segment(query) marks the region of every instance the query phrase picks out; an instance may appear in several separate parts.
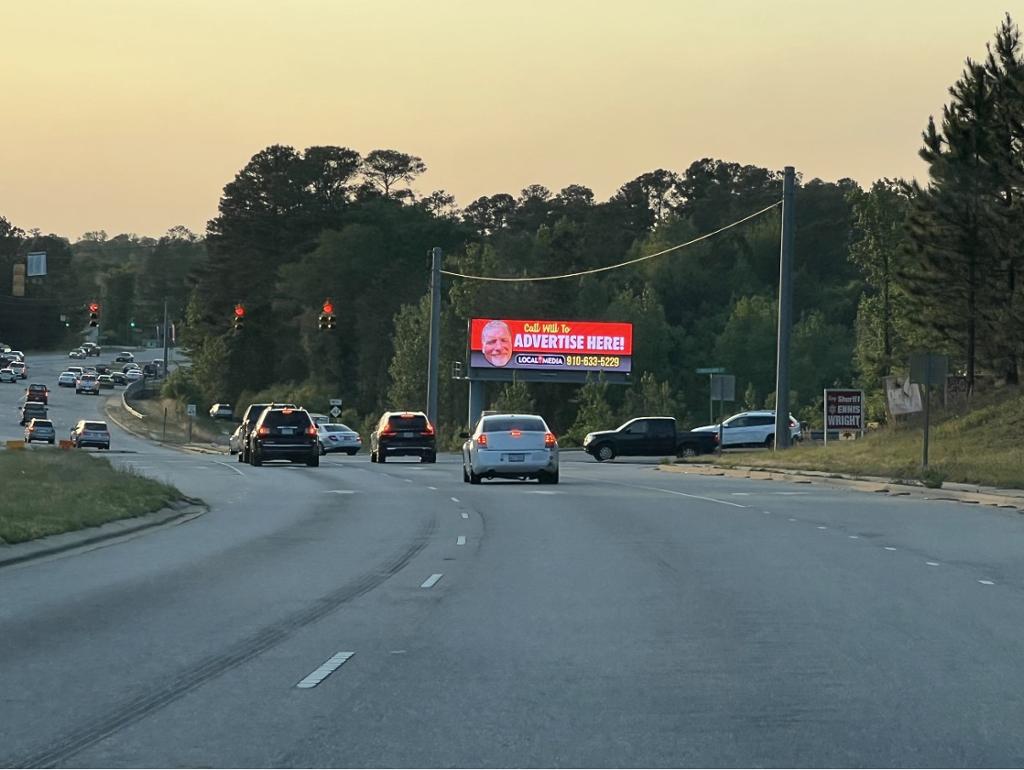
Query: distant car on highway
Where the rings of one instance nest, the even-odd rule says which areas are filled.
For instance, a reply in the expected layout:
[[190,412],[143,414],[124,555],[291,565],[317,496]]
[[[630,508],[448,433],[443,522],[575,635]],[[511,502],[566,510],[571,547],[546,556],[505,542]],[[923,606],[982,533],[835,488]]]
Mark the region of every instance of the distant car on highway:
[[527,414],[491,414],[480,418],[473,432],[461,434],[466,440],[462,449],[463,482],[479,485],[484,478],[536,479],[542,484],[557,484],[559,480],[559,452],[557,440],[541,416]]
[[120,372],[112,372],[110,375],[114,384],[117,385],[124,385],[127,383],[127,379],[124,373]]
[[76,377],[76,379],[81,376],[84,372],[83,366],[73,365],[67,367],[66,371],[72,372]]
[[18,377],[14,370],[10,367],[6,367],[0,370],[0,383],[6,382],[7,383],[14,383],[17,381]]
[[84,349],[79,348],[72,350],[68,353],[68,357],[72,359],[82,359],[86,358],[86,353]]
[[236,455],[241,452],[244,430],[243,424],[239,424],[229,438],[229,455]]
[[[763,446],[770,448],[774,445],[775,431],[775,410],[758,410],[738,413],[721,422],[722,448],[747,447]],[[790,436],[793,441],[802,440],[801,424],[790,414],[789,419]],[[693,432],[719,432],[719,424],[695,427]]]
[[100,389],[112,389],[114,386],[114,382],[111,376],[106,374],[102,374],[97,377],[98,384]]
[[234,413],[231,405],[227,403],[214,403],[209,410],[209,416],[214,419],[233,419]]
[[262,413],[266,409],[271,407],[278,408],[297,408],[294,404],[274,403],[249,404],[243,415],[241,423],[242,432],[240,438],[240,449],[238,454],[239,462],[246,463],[250,462],[249,452],[251,444],[250,439],[251,432]]
[[82,344],[81,349],[85,352],[87,356],[94,356],[99,357],[102,351],[101,347],[95,343],[91,342],[86,342]]
[[25,392],[26,400],[38,401],[47,404],[49,392],[48,388],[43,384],[34,383],[29,385]]
[[27,379],[28,366],[22,361],[16,361],[10,364],[10,367],[20,379]]
[[34,418],[39,418],[44,419],[48,417],[47,406],[41,402],[31,401],[27,401],[23,406],[21,415],[20,425],[25,426]]
[[639,417],[630,420],[615,429],[588,433],[583,440],[583,450],[601,462],[610,460],[617,456],[690,456],[713,453],[717,448],[717,433],[686,431],[679,431],[674,417]]
[[115,357],[114,361],[118,363],[130,363],[135,361],[134,356],[131,352],[127,351],[122,351]]
[[263,410],[250,432],[249,445],[247,453],[250,463],[254,466],[261,466],[265,461],[276,460],[287,460],[291,462],[302,462],[311,467],[318,467],[320,455],[316,427],[306,411],[300,408],[268,408]]
[[48,419],[38,418],[33,418],[26,427],[24,437],[25,443],[31,443],[34,441],[44,441],[52,445],[55,443],[55,429],[52,422]]
[[88,393],[95,395],[99,395],[100,386],[99,388],[98,378],[95,374],[83,373],[78,379],[75,386],[76,394]]
[[361,436],[345,424],[321,422],[317,424],[319,445],[322,454],[334,452],[345,452],[351,456],[357,454],[361,447]]
[[106,422],[93,420],[80,420],[70,432],[69,438],[76,448],[91,446],[106,450],[110,449],[110,433]]
[[58,387],[75,387],[77,376],[73,371],[63,371],[58,377]]
[[127,382],[134,382],[140,380],[144,378],[144,374],[141,369],[135,368],[137,369],[130,369],[123,374]]
[[436,463],[436,437],[435,430],[423,412],[399,411],[389,411],[382,415],[370,437],[370,461],[376,463],[385,463],[388,457],[409,456],[419,457],[422,463]]

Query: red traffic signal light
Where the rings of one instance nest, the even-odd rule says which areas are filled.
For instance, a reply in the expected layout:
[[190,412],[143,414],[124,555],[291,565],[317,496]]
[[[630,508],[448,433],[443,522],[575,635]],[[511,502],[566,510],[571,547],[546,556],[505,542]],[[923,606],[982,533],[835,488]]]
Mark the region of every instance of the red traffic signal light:
[[246,312],[244,307],[241,303],[235,305],[234,311],[234,315],[238,318],[243,318]]
[[99,304],[95,302],[91,302],[88,307],[90,313],[97,313],[99,310]]
[[332,315],[334,311],[333,306],[330,300],[325,300],[322,307],[323,313],[327,315]]

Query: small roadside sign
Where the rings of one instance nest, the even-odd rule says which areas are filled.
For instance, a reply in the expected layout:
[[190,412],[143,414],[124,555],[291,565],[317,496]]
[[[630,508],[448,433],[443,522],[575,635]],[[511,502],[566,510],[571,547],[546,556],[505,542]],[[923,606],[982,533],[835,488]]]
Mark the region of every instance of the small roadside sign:
[[329,413],[332,417],[336,418],[340,416],[341,412],[340,408],[337,406],[332,406]]
[[722,367],[706,367],[702,368],[697,368],[694,373],[701,374],[721,374],[725,373],[726,369]]
[[711,397],[715,400],[731,402],[735,400],[735,375],[723,375],[719,374],[711,376]]
[[863,390],[843,389],[824,389],[824,417],[825,443],[827,444],[829,430],[837,430],[841,432],[863,431],[865,423],[865,402]]
[[197,412],[197,408],[195,404],[187,404],[187,415],[191,417],[196,416]]
[[329,405],[333,407],[341,407],[343,404],[343,400],[339,398],[333,398],[329,400]]

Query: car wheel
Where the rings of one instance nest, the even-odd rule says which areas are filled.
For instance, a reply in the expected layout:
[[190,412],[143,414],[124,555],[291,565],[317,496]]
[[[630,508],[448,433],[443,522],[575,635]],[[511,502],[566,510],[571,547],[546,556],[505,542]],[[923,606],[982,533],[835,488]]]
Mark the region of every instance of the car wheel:
[[386,453],[382,449],[378,449],[378,456],[377,463],[386,463]]
[[346,453],[350,456],[354,456],[356,455],[358,450],[351,450]]
[[321,442],[318,441],[318,451],[320,456],[324,456],[326,454],[326,450],[324,446]]
[[55,441],[52,439],[47,442],[51,445],[54,445]]
[[81,394],[81,390],[77,388],[76,389],[76,394]]
[[463,464],[462,469],[463,483],[469,483],[470,480],[468,471],[465,464]]
[[764,443],[764,447],[768,449],[772,449],[774,444],[774,440],[775,438],[773,433],[765,439]]
[[436,453],[431,453],[426,455],[421,456],[421,463],[436,463]]
[[678,456],[686,458],[690,457],[694,457],[698,454],[696,450],[693,446],[688,445],[681,447]]
[[553,472],[541,472],[538,476],[538,480],[540,484],[557,484],[559,481],[559,471],[557,470]]
[[314,450],[311,454],[311,456],[306,463],[308,467],[319,467],[320,463],[320,453]]
[[596,451],[594,457],[600,462],[612,460],[615,457],[615,453],[611,446],[607,444],[602,444]]
[[475,473],[470,469],[469,472],[469,480],[470,484],[477,485],[481,484],[482,480],[481,476]]
[[260,467],[263,462],[261,454],[257,449],[252,449],[250,452],[251,457],[250,461],[252,465],[256,467]]

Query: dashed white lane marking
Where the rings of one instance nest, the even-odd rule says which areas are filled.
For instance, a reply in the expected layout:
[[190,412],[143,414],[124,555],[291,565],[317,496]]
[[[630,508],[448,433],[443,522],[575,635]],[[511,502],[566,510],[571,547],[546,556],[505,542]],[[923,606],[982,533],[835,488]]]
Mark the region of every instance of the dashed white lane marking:
[[469,514],[465,512],[463,512],[462,511],[461,516],[463,519],[467,519],[469,518]]
[[818,526],[817,529],[820,530],[826,530],[829,528],[826,526]]
[[212,470],[209,466],[203,465],[195,465],[194,464],[193,469],[204,470]]
[[808,495],[811,493],[805,492],[776,492],[772,494],[783,496],[801,496]]
[[734,492],[729,494],[736,496],[750,496],[751,493],[745,492]]
[[319,684],[348,660],[356,653],[353,652],[339,652],[328,660],[322,665],[298,683],[295,687],[306,689],[315,687]]
[[412,483],[412,480],[410,479],[404,479],[402,480],[406,483]]
[[430,490],[437,491],[437,487],[431,486],[426,487]]
[[855,535],[849,535],[848,538],[851,539],[859,539],[859,536]]
[[462,546],[466,544],[466,537],[464,536],[458,536],[456,545],[458,546]]
[[794,518],[789,518],[788,521],[791,522],[795,522],[798,521]]
[[537,490],[528,490],[528,492],[532,494],[545,495],[557,495],[562,493],[557,491]]
[[322,493],[329,494],[339,494],[341,495],[356,494],[356,490],[340,489],[334,490],[326,490]]
[[459,503],[460,501],[458,498],[454,497],[450,497],[451,501],[456,502],[454,503]]
[[894,547],[889,547],[887,546],[883,548],[888,551],[895,551],[898,550]]
[[994,581],[984,580],[978,580],[979,583],[985,585],[994,585]]
[[245,474],[239,469],[234,465],[220,461],[214,461],[216,464],[221,465],[235,472],[239,475],[244,476]]
[[421,588],[431,588],[440,580],[444,573],[436,573],[431,575],[428,579],[421,584]]
[[734,507],[746,509],[748,506],[713,498],[690,494],[668,489],[610,481],[605,480],[604,483],[652,491],[706,501]]
[[927,561],[925,565],[935,567],[940,566],[938,562]]

